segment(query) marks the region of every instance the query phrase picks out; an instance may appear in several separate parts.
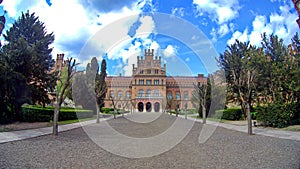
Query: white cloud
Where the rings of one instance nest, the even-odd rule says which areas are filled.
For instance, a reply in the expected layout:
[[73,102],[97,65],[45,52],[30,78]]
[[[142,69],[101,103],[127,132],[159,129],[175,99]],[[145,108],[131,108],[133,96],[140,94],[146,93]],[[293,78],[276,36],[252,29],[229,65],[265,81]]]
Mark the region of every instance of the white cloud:
[[172,46],[173,45],[168,45],[163,51],[164,56],[167,58],[171,57],[176,55],[177,51],[176,47]]
[[242,42],[247,42],[248,40],[248,29],[245,29],[243,33],[242,33],[238,31],[237,30],[234,34],[233,32],[232,38],[228,40],[227,44],[229,45],[235,43],[235,41],[236,39]]
[[218,31],[218,33],[220,36],[221,37],[222,37],[228,33],[229,33],[230,30],[229,29],[227,25],[228,24],[224,24],[222,25],[221,25]]
[[142,35],[146,35],[144,34],[148,35],[154,31],[155,25],[153,20],[151,16],[145,16],[140,18],[141,25],[136,31],[136,36]]
[[[251,30],[248,35],[248,28],[245,29],[243,35],[241,32],[237,31],[232,35],[232,38],[226,43],[230,44],[234,42],[234,39],[240,39],[249,40],[251,44],[258,46],[262,45],[261,44],[261,36],[264,32],[268,35],[273,34],[284,40],[284,43],[289,44],[291,39],[299,29],[297,24],[296,22],[296,18],[298,18],[297,14],[292,12],[293,6],[285,5],[279,7],[280,11],[279,13],[273,13],[272,12],[270,16],[259,15],[255,16],[255,18],[252,23],[252,30]],[[245,34],[247,31],[247,35]]]
[[190,60],[190,58],[188,57],[184,60],[187,62],[191,61]]
[[193,0],[193,2],[196,6],[197,11],[200,16],[204,14],[204,13],[208,13],[210,18],[215,21],[219,24],[222,24],[232,20],[233,19],[237,17],[238,17],[238,11],[240,8],[238,0]]
[[184,16],[184,8],[173,8],[172,11],[172,15],[176,15],[182,17]]

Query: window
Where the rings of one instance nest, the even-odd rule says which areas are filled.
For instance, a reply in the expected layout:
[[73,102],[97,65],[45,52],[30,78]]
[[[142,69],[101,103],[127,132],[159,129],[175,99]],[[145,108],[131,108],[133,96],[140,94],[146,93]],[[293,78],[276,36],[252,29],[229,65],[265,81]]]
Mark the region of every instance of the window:
[[121,99],[122,97],[122,92],[120,90],[118,93],[118,99]]
[[144,80],[139,80],[139,84],[142,85],[144,84]]
[[162,80],[162,84],[164,84],[164,80]]
[[154,84],[156,85],[159,85],[159,80],[154,80]]
[[172,99],[172,93],[170,92],[168,92],[167,97],[168,99]]
[[146,95],[147,97],[151,96],[151,91],[152,90],[148,89]]
[[144,74],[144,70],[140,70],[140,74]]
[[180,100],[180,92],[176,92],[176,100]]
[[160,91],[159,90],[155,90],[154,92],[154,96],[160,96]]
[[158,74],[158,69],[155,69],[155,74]]
[[147,74],[151,74],[151,69],[147,69]]
[[130,99],[131,96],[129,91],[127,91],[126,94],[126,98],[129,99]]
[[140,89],[138,92],[138,96],[141,97],[144,95],[144,90]]
[[151,67],[149,66],[151,66],[151,62],[147,62],[147,66]]
[[110,91],[110,98],[114,98],[114,91]]
[[184,100],[188,100],[188,92],[186,90],[184,93],[184,97],[183,95],[184,99]]
[[152,80],[146,80],[146,84],[149,85],[153,84],[152,83]]

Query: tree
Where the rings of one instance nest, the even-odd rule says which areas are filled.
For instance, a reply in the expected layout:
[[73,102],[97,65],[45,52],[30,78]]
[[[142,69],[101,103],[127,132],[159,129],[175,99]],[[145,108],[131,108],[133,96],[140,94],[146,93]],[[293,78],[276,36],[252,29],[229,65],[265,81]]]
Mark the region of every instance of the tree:
[[99,109],[100,111],[103,106],[104,108],[104,100],[106,95],[107,89],[106,83],[105,80],[107,74],[106,71],[106,63],[105,59],[103,59],[101,65],[101,71],[99,75],[97,72],[96,77],[96,82],[95,91],[96,95],[97,109],[97,123],[99,123]]
[[200,118],[200,112],[202,112],[203,125],[204,124],[206,124],[207,104],[207,99],[208,99],[207,95],[208,93],[207,91],[208,87],[207,83],[199,83],[197,84],[198,85],[194,84],[195,91],[193,93],[193,97],[192,99],[194,103],[196,103],[198,110],[199,116]]
[[237,98],[240,103],[245,116],[248,120],[248,134],[252,134],[252,125],[250,111],[250,106],[252,106],[253,100],[256,93],[256,86],[258,78],[258,69],[257,67],[258,61],[263,55],[262,51],[251,45],[247,42],[244,43],[237,40],[234,44],[228,46],[224,54],[221,54],[218,61],[221,68],[225,70],[225,75],[228,87],[229,94],[233,94],[234,97]]
[[62,104],[70,91],[72,82],[72,78],[75,73],[76,60],[72,58],[69,59],[68,58],[66,64],[61,73],[60,77],[58,81],[56,92],[57,99],[57,103],[55,107],[54,113],[53,124],[53,135],[58,135],[58,122],[59,112]]
[[[7,42],[1,50],[1,66],[3,69],[5,75],[0,78],[10,83],[8,87],[5,83],[4,85],[5,89],[1,89],[7,91],[5,95],[6,98],[5,103],[14,114],[16,114],[16,120],[20,120],[21,114],[21,104],[28,102],[39,103],[44,106],[49,100],[47,94],[47,89],[55,87],[55,76],[48,73],[54,62],[51,55],[52,49],[48,47],[53,43],[54,39],[53,33],[47,34],[44,24],[33,13],[31,14],[27,11],[26,13],[22,13],[21,17],[18,19],[6,33],[4,37]],[[20,100],[20,94],[22,98]]]

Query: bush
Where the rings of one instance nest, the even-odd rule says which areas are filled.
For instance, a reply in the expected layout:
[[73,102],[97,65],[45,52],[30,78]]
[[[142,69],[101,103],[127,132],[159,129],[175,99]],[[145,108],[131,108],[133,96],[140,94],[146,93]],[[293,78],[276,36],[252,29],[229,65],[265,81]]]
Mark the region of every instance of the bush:
[[244,119],[244,118],[241,108],[227,108],[229,109],[221,110],[216,110],[213,116],[215,118],[229,120],[240,120]]
[[298,103],[288,104],[274,103],[270,105],[265,107],[257,107],[257,120],[265,126],[275,127],[279,127],[280,128],[285,127],[289,125],[300,124],[300,104]]
[[[54,111],[55,107],[45,107],[45,108],[37,106],[23,106],[22,109],[22,121],[29,122],[48,122],[51,120],[53,120]],[[93,111],[91,110],[78,109],[62,107],[60,110],[59,117],[58,121],[70,120],[84,118],[88,118],[93,116]]]
[[111,114],[109,113],[114,111],[114,109],[112,108],[108,108],[102,107],[100,111],[102,112],[100,113]]

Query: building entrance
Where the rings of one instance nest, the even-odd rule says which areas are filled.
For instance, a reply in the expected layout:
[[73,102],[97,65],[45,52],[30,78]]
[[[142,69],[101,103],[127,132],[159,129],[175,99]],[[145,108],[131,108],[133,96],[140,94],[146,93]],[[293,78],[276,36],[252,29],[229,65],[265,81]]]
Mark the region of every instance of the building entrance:
[[151,108],[152,110],[151,105],[151,104],[152,103],[148,102],[146,104],[146,110],[147,112],[151,112]]
[[138,105],[138,110],[139,112],[143,112],[144,106],[145,105],[141,102],[139,102]]
[[160,103],[158,102],[157,101],[154,105],[154,110],[155,112],[159,112],[160,108]]

